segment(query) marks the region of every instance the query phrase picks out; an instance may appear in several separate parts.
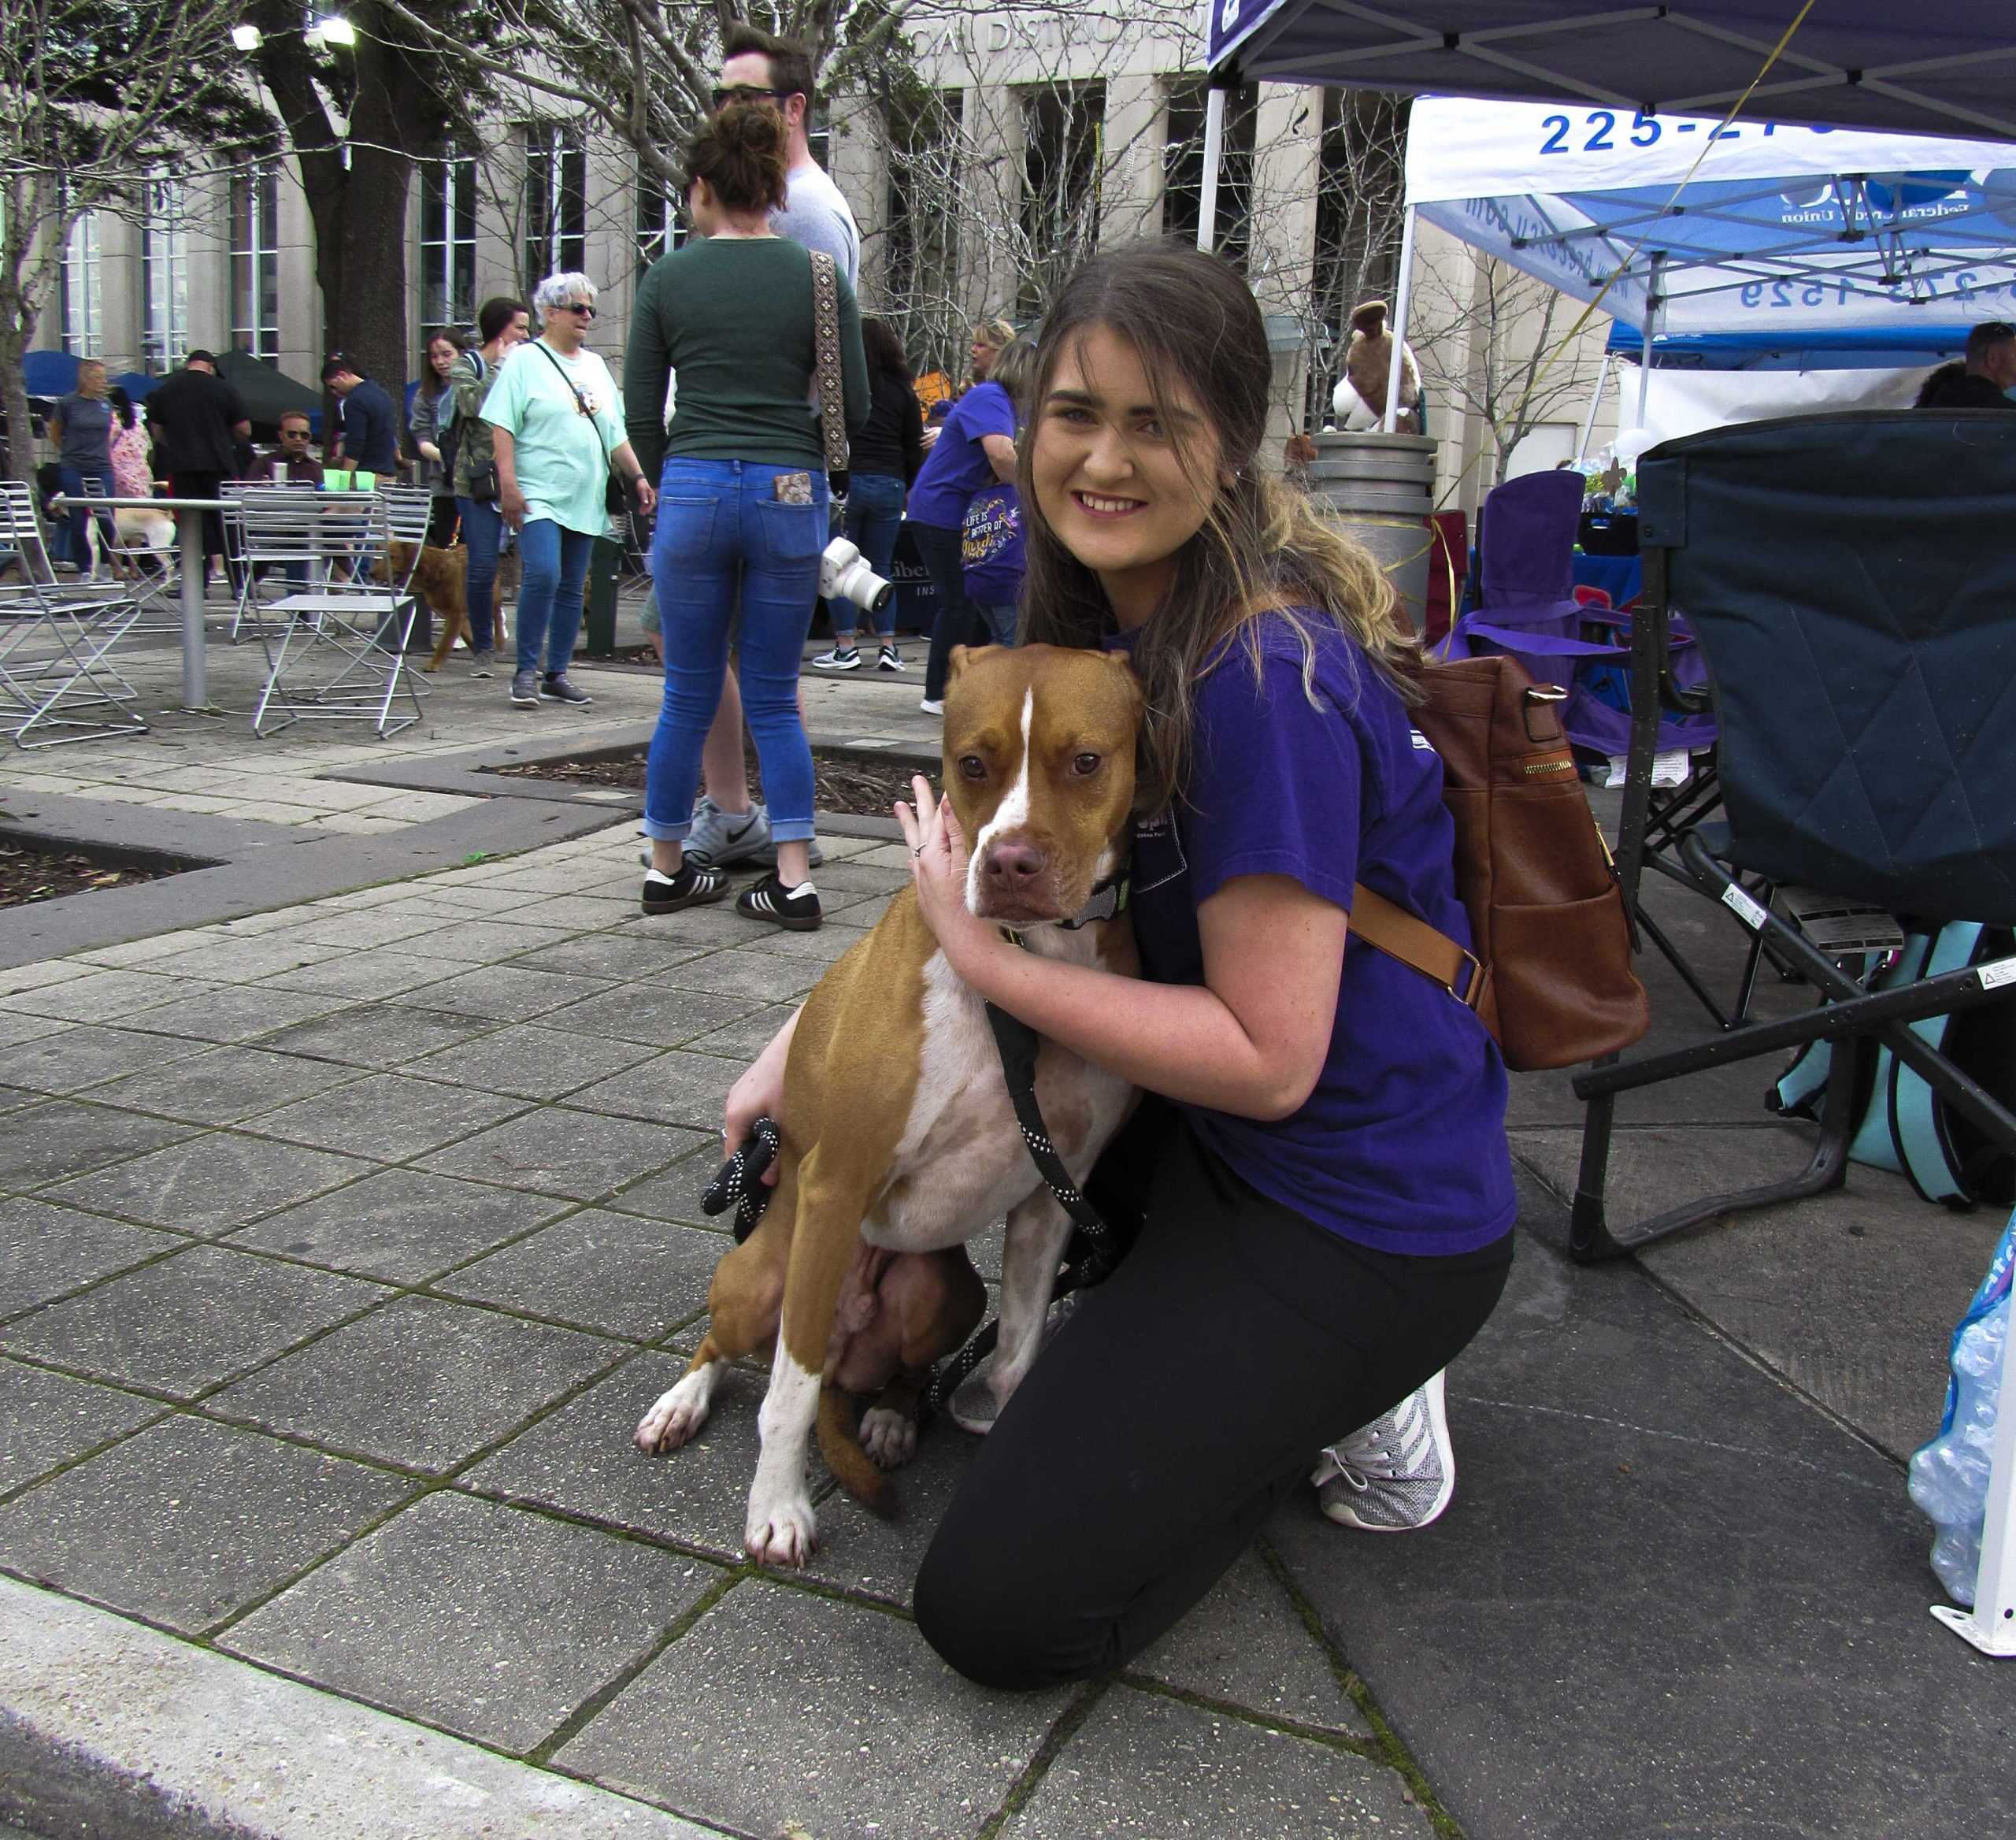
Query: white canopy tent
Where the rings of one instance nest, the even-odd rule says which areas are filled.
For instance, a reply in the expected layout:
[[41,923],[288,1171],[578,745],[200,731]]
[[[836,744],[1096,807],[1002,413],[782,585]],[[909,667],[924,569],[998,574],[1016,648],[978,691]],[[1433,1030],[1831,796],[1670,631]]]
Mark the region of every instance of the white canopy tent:
[[1770,122],[1719,126],[1710,118],[1566,113],[1541,106],[1425,97],[1415,103],[1406,169],[1409,226],[1417,217],[1634,327],[1642,343],[1639,418],[1642,423],[1655,336],[1763,350],[1831,351],[1836,362],[1888,336],[1899,346],[1958,347],[1970,325],[2016,313],[2016,147],[1966,140],[1833,131]]

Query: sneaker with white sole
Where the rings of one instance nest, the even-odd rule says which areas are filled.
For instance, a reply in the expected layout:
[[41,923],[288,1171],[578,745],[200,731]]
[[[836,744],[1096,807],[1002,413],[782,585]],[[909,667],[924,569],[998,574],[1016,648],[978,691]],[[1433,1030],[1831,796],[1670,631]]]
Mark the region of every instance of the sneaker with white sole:
[[1439,1372],[1390,1412],[1323,1452],[1311,1476],[1323,1514],[1341,1524],[1367,1532],[1399,1533],[1425,1528],[1442,1515],[1453,1494],[1456,1468],[1445,1415],[1445,1373]]
[[538,673],[530,670],[515,672],[510,686],[510,699],[513,706],[520,708],[538,707],[540,699]]
[[473,679],[488,679],[494,676],[494,651],[487,649],[472,651],[469,662],[469,676]]
[[858,648],[855,647],[836,647],[816,655],[812,661],[813,668],[828,672],[847,673],[857,671],[862,668],[862,662]]
[[918,707],[922,713],[935,716],[942,716],[944,710],[943,699],[926,698],[921,699]]
[[669,914],[691,906],[719,901],[727,892],[728,877],[721,871],[688,860],[683,861],[680,870],[670,877],[654,868],[647,868],[641,898],[642,911],[648,916]]
[[703,794],[695,810],[692,827],[684,844],[686,854],[713,867],[721,868],[761,858],[772,847],[767,811],[762,802],[753,800],[748,810],[738,814],[724,812],[709,797]]
[[737,897],[735,911],[745,917],[768,922],[788,931],[817,930],[822,924],[823,916],[814,887],[809,879],[788,890],[774,870],[746,889]]
[[896,646],[891,644],[885,644],[880,647],[876,666],[878,671],[890,673],[901,673],[907,669]]
[[573,707],[584,707],[593,704],[593,697],[574,685],[565,673],[548,673],[541,681],[539,693],[542,699],[558,702]]

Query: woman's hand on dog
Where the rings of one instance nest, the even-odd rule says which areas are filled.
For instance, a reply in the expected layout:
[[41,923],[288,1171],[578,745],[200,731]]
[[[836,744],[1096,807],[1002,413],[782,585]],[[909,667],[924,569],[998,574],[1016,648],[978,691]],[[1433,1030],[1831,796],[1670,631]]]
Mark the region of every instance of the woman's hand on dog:
[[969,981],[981,959],[1000,940],[997,929],[973,914],[965,900],[969,849],[949,799],[937,799],[927,778],[918,774],[913,778],[915,807],[897,801],[894,810],[908,846],[920,912],[954,971]]

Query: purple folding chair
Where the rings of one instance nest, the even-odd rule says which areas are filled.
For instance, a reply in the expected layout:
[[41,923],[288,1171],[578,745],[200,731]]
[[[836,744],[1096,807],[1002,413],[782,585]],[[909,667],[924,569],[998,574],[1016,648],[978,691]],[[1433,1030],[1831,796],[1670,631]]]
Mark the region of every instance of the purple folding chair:
[[[1480,604],[1457,622],[1441,657],[1459,658],[1500,651],[1515,656],[1536,681],[1561,684],[1570,692],[1562,722],[1571,743],[1608,757],[1628,750],[1630,728],[1628,699],[1621,698],[1629,643],[1629,618],[1584,607],[1573,598],[1573,559],[1584,490],[1582,474],[1564,469],[1526,475],[1495,488],[1485,498],[1480,518]],[[1716,734],[1711,714],[1662,719],[1660,748],[1695,748],[1711,744]],[[1689,639],[1675,631],[1676,674],[1683,680],[1702,667]],[[1602,640],[1584,636],[1592,628],[1606,631]]]

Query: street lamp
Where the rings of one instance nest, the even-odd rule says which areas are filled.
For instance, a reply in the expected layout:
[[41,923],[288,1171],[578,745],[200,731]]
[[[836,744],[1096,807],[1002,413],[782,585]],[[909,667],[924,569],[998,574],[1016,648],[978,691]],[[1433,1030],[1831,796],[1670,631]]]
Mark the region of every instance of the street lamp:
[[311,24],[306,35],[310,43],[328,46],[354,46],[356,42],[355,28],[346,19],[337,15]]
[[231,38],[235,47],[243,52],[249,53],[258,50],[262,43],[263,35],[259,28],[253,24],[242,24],[232,28]]

